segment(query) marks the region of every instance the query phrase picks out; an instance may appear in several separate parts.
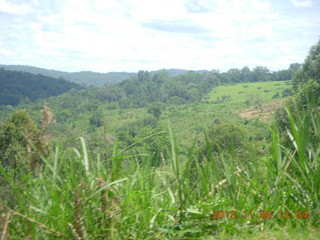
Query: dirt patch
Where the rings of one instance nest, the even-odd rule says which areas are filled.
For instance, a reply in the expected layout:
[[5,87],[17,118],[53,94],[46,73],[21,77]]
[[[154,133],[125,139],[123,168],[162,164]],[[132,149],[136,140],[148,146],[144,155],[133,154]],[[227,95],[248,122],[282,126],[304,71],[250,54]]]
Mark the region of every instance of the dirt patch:
[[241,110],[237,113],[243,118],[254,119],[257,119],[263,122],[270,122],[274,113],[276,109],[284,105],[287,99],[281,98],[283,99],[278,99],[267,103],[262,105],[262,111],[257,107],[253,107]]

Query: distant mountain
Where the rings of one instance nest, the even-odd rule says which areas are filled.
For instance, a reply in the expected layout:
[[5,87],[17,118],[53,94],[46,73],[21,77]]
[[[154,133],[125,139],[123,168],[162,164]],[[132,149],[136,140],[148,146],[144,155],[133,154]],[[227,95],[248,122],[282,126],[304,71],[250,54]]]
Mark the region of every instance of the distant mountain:
[[68,91],[72,89],[79,89],[83,88],[78,84],[67,81],[62,78],[58,79],[38,74],[33,74],[25,72],[19,71],[21,72],[6,70],[0,67],[0,105],[17,105],[24,99],[28,99],[32,101],[41,98],[46,98],[52,96],[56,96]]
[[50,70],[36,67],[20,65],[0,65],[0,67],[7,70],[18,71],[26,72],[34,74],[39,74],[59,79],[60,78],[73,82],[80,84],[90,85],[97,86],[101,86],[105,84],[109,84],[116,83],[120,82],[129,77],[135,75],[134,73],[122,72],[118,72],[100,73],[88,71],[74,72],[66,72],[54,70]]
[[[120,82],[133,76],[137,76],[137,73],[127,72],[117,72],[99,73],[90,71],[72,72],[66,72],[54,70],[50,70],[36,67],[20,65],[0,65],[0,67],[7,70],[27,72],[34,74],[39,74],[59,79],[60,78],[73,82],[80,84],[90,85],[95,86],[101,86],[107,84],[111,84]],[[153,71],[149,72],[152,74],[163,71],[167,71],[169,76],[173,76],[172,77],[187,73],[190,70],[176,69],[160,69],[162,70]],[[200,73],[207,73],[210,71],[204,70],[194,71]]]

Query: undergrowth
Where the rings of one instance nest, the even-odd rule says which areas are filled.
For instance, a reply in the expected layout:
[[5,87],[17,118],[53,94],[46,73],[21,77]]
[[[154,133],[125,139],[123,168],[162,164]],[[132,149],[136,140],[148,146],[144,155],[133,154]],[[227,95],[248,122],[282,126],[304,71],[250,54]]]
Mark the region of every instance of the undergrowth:
[[[168,140],[163,142],[168,155],[160,154],[159,162],[163,163],[156,167],[152,164],[153,152],[147,152],[133,144],[126,149],[120,150],[116,142],[112,156],[106,159],[99,155],[93,158],[88,152],[85,139],[78,138],[80,148],[66,149],[61,146],[57,146],[52,156],[42,158],[44,163],[38,177],[29,174],[18,181],[14,180],[11,173],[1,166],[0,172],[7,182],[16,201],[10,202],[0,202],[0,239],[99,239],[208,239],[243,238],[243,236],[263,236],[270,232],[278,233],[285,229],[289,232],[293,229],[298,232],[312,232],[320,223],[320,166],[319,162],[320,148],[320,115],[316,109],[317,103],[309,101],[309,106],[295,116],[288,110],[292,130],[286,131],[292,144],[284,147],[276,126],[270,126],[272,133],[272,152],[265,157],[248,154],[247,159],[238,157],[221,149],[219,154],[210,151],[213,147],[208,140],[206,144],[209,154],[205,156],[200,154],[196,144],[191,147],[186,155],[179,155],[178,145],[170,127],[165,134]],[[145,145],[154,136],[144,138]],[[223,165],[217,165],[218,159]]]

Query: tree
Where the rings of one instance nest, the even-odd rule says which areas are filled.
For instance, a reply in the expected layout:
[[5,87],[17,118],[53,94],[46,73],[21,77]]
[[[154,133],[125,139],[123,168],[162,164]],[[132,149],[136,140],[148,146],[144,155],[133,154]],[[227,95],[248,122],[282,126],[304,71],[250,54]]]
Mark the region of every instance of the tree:
[[251,78],[251,72],[250,68],[246,66],[247,67],[245,67],[241,69],[241,81],[244,82],[249,82],[251,81],[250,76]]
[[306,59],[303,65],[303,70],[308,78],[320,84],[320,41],[319,39],[318,43],[311,47],[309,54]]
[[254,68],[252,74],[252,82],[264,81],[268,81],[270,76],[270,72],[268,68],[266,67],[260,66],[258,66]]
[[209,130],[208,135],[209,139],[212,141],[213,145],[213,150],[216,152],[220,152],[221,150],[226,151],[230,151],[235,150],[236,152],[240,151],[239,152],[243,151],[247,149],[249,144],[248,141],[248,135],[244,128],[238,125],[234,124],[220,124],[218,125],[213,127]]
[[231,81],[235,83],[237,83],[241,81],[241,70],[234,68],[230,69],[226,72],[231,76]]
[[304,64],[302,65],[302,69],[296,72],[295,76],[294,74],[293,82],[295,90],[297,90],[301,88],[301,86],[305,85],[305,84],[314,82],[315,83],[320,84],[320,39],[316,44],[312,46],[309,52],[309,54],[305,60]]
[[48,153],[48,149],[44,137],[41,132],[36,126],[36,124],[31,118],[29,114],[24,110],[16,110],[12,115],[0,129],[0,163],[4,168],[8,169],[12,169],[15,173],[14,178],[20,175],[30,171],[37,175],[40,165],[40,154],[46,155]]
[[97,127],[101,127],[103,124],[103,113],[102,115],[101,111],[96,111],[96,113],[95,111],[90,119],[90,124],[95,126]]
[[144,82],[150,80],[151,77],[148,71],[139,71],[138,74],[138,81]]
[[290,63],[289,70],[293,71],[297,71],[300,70],[302,65],[298,63],[292,63],[291,65]]
[[158,102],[159,101],[152,103],[152,104],[148,109],[148,113],[153,114],[157,119],[158,120],[161,114],[163,109],[165,108],[165,106],[162,102]]

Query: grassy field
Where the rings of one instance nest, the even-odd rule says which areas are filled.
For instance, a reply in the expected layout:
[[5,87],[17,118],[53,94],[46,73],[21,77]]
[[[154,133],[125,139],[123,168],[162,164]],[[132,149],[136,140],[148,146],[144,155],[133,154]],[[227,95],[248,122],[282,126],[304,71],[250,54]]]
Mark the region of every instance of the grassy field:
[[[283,90],[288,89],[292,87],[289,82],[285,81],[279,82],[261,82],[240,84],[224,86],[219,86],[212,89],[208,95],[204,97],[204,100],[213,103],[222,101],[229,105],[233,106],[235,108],[242,108],[251,105],[258,99],[263,103],[273,100],[275,98],[281,98]],[[273,97],[276,95],[278,97]]]

